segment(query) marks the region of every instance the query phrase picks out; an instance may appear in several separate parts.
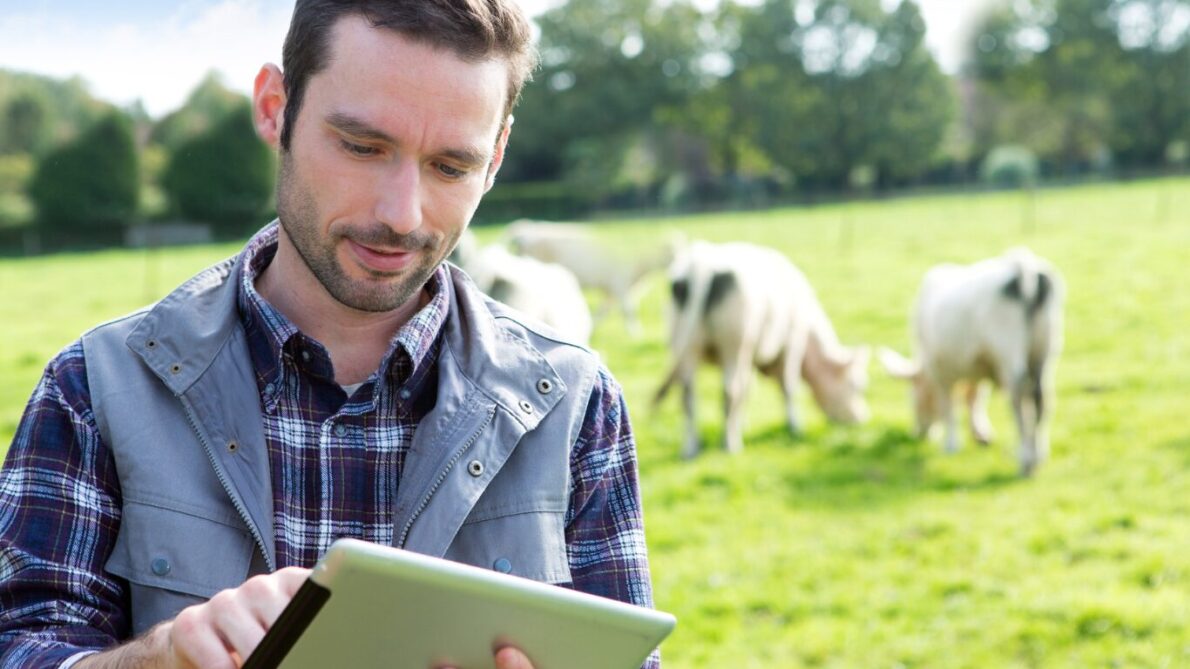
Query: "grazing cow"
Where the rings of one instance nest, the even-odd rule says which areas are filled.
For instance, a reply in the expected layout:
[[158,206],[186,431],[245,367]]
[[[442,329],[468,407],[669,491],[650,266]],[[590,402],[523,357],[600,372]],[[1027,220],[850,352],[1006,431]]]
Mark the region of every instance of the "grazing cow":
[[527,316],[546,324],[570,341],[587,346],[592,329],[592,317],[580,285],[572,273],[562,266],[512,254],[502,245],[491,245],[481,248],[469,230],[464,234],[452,255],[452,259],[469,274],[481,291]]
[[613,308],[613,302],[619,306],[626,326],[632,335],[639,334],[640,329],[637,311],[640,288],[646,275],[664,268],[672,261],[678,240],[644,249],[636,253],[620,252],[603,242],[585,226],[577,224],[540,222],[523,219],[509,225],[504,236],[513,252],[547,262],[556,263],[570,269],[584,288],[597,290],[603,294],[603,300],[596,314],[596,320],[601,320]]
[[716,244],[694,242],[678,255],[670,269],[675,310],[671,338],[673,365],[653,401],[659,403],[675,380],[681,383],[687,426],[683,455],[690,458],[700,450],[694,411],[694,378],[697,364],[704,359],[722,366],[725,416],[724,443],[727,452],[739,452],[742,448],[743,406],[754,366],[779,382],[784,394],[788,428],[796,435],[801,429],[796,409],[796,392],[800,379],[804,378],[818,404],[832,421],[854,423],[865,421],[870,413],[862,394],[867,384],[868,348],[847,348],[842,345],[806,277],[778,251],[743,243]]
[[911,381],[918,435],[924,438],[937,420],[945,424],[945,450],[953,453],[958,446],[952,397],[955,385],[966,384],[971,432],[978,443],[987,444],[993,436],[985,408],[991,384],[999,385],[1008,393],[1019,437],[1019,462],[1021,475],[1028,476],[1047,455],[1046,423],[1053,403],[1052,374],[1062,341],[1063,281],[1054,266],[1025,249],[1015,249],[1002,256],[965,266],[947,264],[934,267],[924,277],[914,311],[915,358],[912,362],[887,348],[880,351],[882,362],[891,375]]

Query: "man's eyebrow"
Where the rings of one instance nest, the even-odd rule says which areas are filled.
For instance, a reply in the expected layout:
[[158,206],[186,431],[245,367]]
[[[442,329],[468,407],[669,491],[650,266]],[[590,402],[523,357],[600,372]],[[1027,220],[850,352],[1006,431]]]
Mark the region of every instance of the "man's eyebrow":
[[[326,122],[336,129],[355,138],[386,143],[396,145],[397,141],[389,135],[358,118],[342,112],[336,112],[326,116]],[[464,165],[475,166],[487,164],[490,159],[490,153],[474,148],[445,149],[439,153],[444,157]]]
[[353,116],[340,112],[335,112],[326,117],[326,122],[338,130],[356,138],[396,144],[395,140],[384,132]]
[[489,160],[489,153],[480,150],[468,148],[469,149],[448,149],[441,152],[442,156],[448,159],[463,165],[472,166],[477,166],[486,164]]

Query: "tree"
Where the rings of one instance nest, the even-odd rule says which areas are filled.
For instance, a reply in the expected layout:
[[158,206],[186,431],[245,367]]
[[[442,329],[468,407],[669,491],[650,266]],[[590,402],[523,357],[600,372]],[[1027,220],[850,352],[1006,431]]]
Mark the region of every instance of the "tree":
[[218,74],[211,71],[191,92],[183,106],[162,118],[152,129],[149,139],[151,143],[160,144],[170,151],[174,151],[185,142],[208,130],[221,118],[244,103],[246,97],[227,88]]
[[698,27],[703,15],[686,0],[662,4],[641,0],[573,0],[539,16],[542,67],[524,91],[502,176],[512,181],[570,180],[576,189],[597,198],[636,178],[622,174],[630,157],[653,152],[666,132],[657,121],[657,111],[664,106],[680,106],[697,86]]
[[274,164],[272,152],[256,135],[250,106],[242,103],[217,120],[210,129],[181,144],[172,154],[164,175],[164,186],[177,212],[188,218],[213,224],[225,232],[238,233],[247,225],[253,225],[269,204],[274,184]]
[[904,1],[890,11],[874,0],[769,0],[758,7],[737,12],[738,46],[731,54],[734,69],[725,83],[731,93],[725,98],[742,102],[731,111],[753,135],[751,145],[763,147],[774,163],[790,171],[803,186],[844,189],[859,169],[875,170],[881,183],[904,181],[926,172],[935,158],[954,109],[952,89],[923,44],[925,25],[915,4]]
[[29,194],[36,208],[40,226],[73,230],[110,228],[125,225],[136,212],[139,198],[138,160],[130,122],[122,113],[112,110],[82,132],[78,138],[49,152],[39,161],[29,189]]
[[44,97],[31,91],[27,91],[13,97],[4,109],[0,126],[0,154],[39,154],[49,143],[52,137],[52,129],[48,103]]
[[1082,171],[1104,163],[1105,154],[1123,165],[1135,167],[1160,165],[1171,142],[1186,138],[1190,128],[1190,27],[1184,0],[1028,0],[1012,4],[989,16],[977,34],[970,70],[977,83],[978,104],[972,110],[978,143],[984,151],[998,144],[1023,143],[1049,163],[1069,172]]

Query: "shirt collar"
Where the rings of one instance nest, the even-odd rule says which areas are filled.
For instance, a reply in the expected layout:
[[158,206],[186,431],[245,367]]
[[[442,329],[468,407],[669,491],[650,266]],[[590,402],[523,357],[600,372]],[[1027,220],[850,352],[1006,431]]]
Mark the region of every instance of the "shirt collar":
[[[251,238],[245,247],[243,267],[239,280],[238,303],[241,320],[246,332],[249,349],[260,387],[280,389],[283,357],[288,355],[294,358],[294,362],[310,373],[333,381],[333,373],[328,354],[320,343],[300,332],[297,327],[256,290],[255,281],[276,255],[278,237],[278,224],[275,220]],[[392,375],[394,385],[402,384],[425,364],[433,364],[437,341],[448,312],[447,270],[440,264],[425,285],[430,299],[414,316],[397,331],[373,378]],[[401,356],[408,365],[393,365],[395,356]]]

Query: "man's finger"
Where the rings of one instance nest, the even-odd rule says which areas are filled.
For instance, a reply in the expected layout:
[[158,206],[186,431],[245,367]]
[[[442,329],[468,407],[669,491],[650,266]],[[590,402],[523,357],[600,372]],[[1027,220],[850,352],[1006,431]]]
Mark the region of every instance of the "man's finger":
[[525,654],[515,647],[508,646],[498,650],[495,656],[496,665],[497,669],[535,669]]

